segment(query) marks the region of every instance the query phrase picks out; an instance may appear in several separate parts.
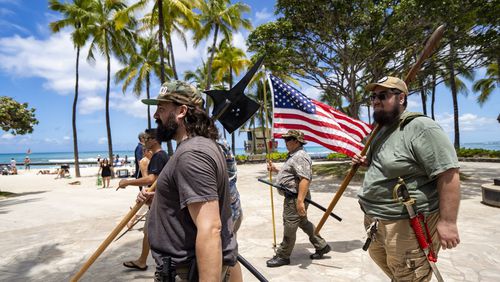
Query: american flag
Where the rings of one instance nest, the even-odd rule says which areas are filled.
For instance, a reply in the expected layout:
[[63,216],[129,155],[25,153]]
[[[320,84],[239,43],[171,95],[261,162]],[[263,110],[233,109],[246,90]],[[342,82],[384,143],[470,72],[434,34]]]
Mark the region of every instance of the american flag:
[[270,83],[273,99],[273,136],[280,139],[284,133],[291,129],[299,130],[303,132],[306,140],[314,142],[336,152],[342,153],[350,157],[362,151],[364,145],[360,142],[371,132],[371,126],[361,121],[352,118],[323,103],[309,98],[296,89],[284,83],[278,78],[269,73],[268,80]]

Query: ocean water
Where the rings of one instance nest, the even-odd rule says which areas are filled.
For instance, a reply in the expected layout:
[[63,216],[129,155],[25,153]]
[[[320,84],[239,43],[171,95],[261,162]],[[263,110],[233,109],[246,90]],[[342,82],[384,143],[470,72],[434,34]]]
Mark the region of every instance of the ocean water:
[[[46,167],[54,167],[58,164],[65,163],[71,164],[74,163],[74,157],[73,152],[32,152],[29,156],[32,164],[39,163],[54,163],[54,166],[43,166]],[[26,153],[4,153],[0,155],[0,164],[9,164],[11,159],[14,158],[18,164],[18,168],[22,169],[24,167],[23,162],[24,158],[27,156]],[[90,152],[79,152],[79,160],[82,162],[93,162],[97,163],[97,157],[106,158],[108,155],[107,151],[92,151]],[[470,143],[464,143],[461,147],[468,148],[478,148],[490,150],[500,150],[500,141],[496,141],[494,142]],[[321,146],[312,146],[306,145],[305,148],[308,153],[313,157],[325,156],[333,152]],[[134,151],[115,151],[114,154],[119,156],[120,160],[124,159],[126,155],[129,162],[134,162]],[[246,154],[243,148],[236,148],[236,155],[242,155]],[[278,147],[278,152],[286,152],[286,147]],[[37,166],[32,169],[43,168],[42,166]]]

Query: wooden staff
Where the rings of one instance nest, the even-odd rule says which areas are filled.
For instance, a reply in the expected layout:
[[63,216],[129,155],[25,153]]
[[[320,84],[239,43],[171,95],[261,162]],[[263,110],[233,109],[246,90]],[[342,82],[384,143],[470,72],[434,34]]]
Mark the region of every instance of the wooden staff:
[[[264,105],[264,117],[265,121],[264,130],[263,134],[264,138],[266,153],[266,157],[267,163],[271,164],[270,154],[269,152],[267,140],[266,136],[267,136],[268,115],[267,108],[267,93],[266,88],[267,76],[265,73],[265,67],[263,64],[262,69],[264,73],[263,84],[263,89],[264,99],[263,97]],[[276,240],[275,213],[274,215],[274,203],[273,190],[271,185],[269,185],[270,194],[271,208],[272,216],[273,238],[273,249],[276,250],[277,243]],[[272,172],[273,171],[269,170],[269,182],[273,183],[272,182]]]
[[[439,43],[443,36],[445,27],[443,24],[436,29],[427,41],[419,57],[406,76],[404,81],[407,85],[413,80],[420,69],[423,63],[432,53],[435,48]],[[350,170],[344,179],[326,211],[325,212],[317,226],[315,232],[318,235],[322,227],[328,218],[333,209],[344,192],[352,178],[356,172],[359,167],[359,164],[352,164]],[[378,132],[380,128],[378,123],[373,130],[369,138],[366,143],[364,148],[360,154],[362,156],[366,155],[366,153],[371,142]]]
[[[144,204],[144,202],[136,203],[135,205],[126,215],[121,221],[111,232],[108,236],[101,244],[97,249],[76,274],[72,277],[70,281],[75,282],[79,280],[82,276],[95,261],[104,251],[125,226]],[[156,188],[156,180],[147,191],[152,193]]]

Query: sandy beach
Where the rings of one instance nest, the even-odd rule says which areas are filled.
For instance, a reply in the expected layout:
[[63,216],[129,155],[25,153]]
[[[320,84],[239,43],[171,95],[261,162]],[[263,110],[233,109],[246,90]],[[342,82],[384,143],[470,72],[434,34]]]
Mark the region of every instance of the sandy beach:
[[[97,168],[82,168],[82,178],[54,179],[55,175],[36,175],[37,170],[20,171],[20,175],[0,176],[0,191],[16,193],[16,196],[0,199],[0,233],[2,254],[0,258],[0,281],[67,281],[84,263],[133,205],[138,190],[135,186],[119,190],[96,187]],[[389,281],[361,248],[366,237],[362,225],[362,214],[357,204],[356,193],[360,183],[352,183],[333,211],[343,219],[340,223],[331,217],[320,232],[333,249],[323,260],[310,261],[309,255],[315,251],[303,232],[299,231],[290,265],[273,269],[265,267],[265,261],[273,256],[273,235],[269,187],[256,180],[267,176],[264,164],[239,165],[238,183],[245,218],[238,234],[239,252],[245,258],[270,281]],[[461,162],[461,171],[469,177],[462,182],[462,198],[459,217],[461,243],[458,248],[440,252],[438,267],[446,281],[500,281],[500,214],[499,209],[481,204],[481,184],[493,182],[493,178],[500,178],[500,163],[485,163]],[[154,263],[152,259],[148,260],[149,269],[143,272],[126,269],[121,265],[123,261],[134,259],[138,256],[142,239],[141,222],[135,228],[117,242],[112,243],[83,276],[82,281],[151,281],[154,273]],[[329,177],[315,177],[311,187],[313,200],[326,207],[330,202],[340,182]],[[277,243],[281,242],[282,228],[281,223],[282,197],[274,191],[274,199]],[[311,221],[317,224],[323,213],[311,205],[307,214]],[[257,281],[248,271],[243,270],[245,281]],[[117,188],[118,178],[111,181],[111,186]],[[69,185],[74,181],[80,181],[80,185]]]

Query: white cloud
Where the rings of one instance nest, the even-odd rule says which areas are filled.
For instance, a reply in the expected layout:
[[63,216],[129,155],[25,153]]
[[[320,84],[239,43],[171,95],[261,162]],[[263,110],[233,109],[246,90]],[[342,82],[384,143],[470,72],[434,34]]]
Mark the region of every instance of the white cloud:
[[6,133],[2,135],[1,138],[4,139],[10,140],[11,139],[15,138],[15,135],[14,135],[10,133]]
[[[498,121],[493,118],[481,117],[471,113],[466,113],[459,117],[459,122],[460,132],[467,132],[482,131],[489,130],[490,126]],[[443,113],[436,116],[436,121],[442,126],[445,131],[449,133],[454,131],[454,115],[450,113]]]
[[[146,118],[147,106],[141,102],[141,100],[136,97],[133,93],[128,93],[124,94],[118,93],[111,93],[112,102],[110,100],[110,107],[114,109],[127,114],[128,115],[138,118]],[[152,113],[156,107],[152,107],[151,109]]]
[[[69,30],[66,30],[56,34],[52,34],[49,38],[41,40],[31,37],[21,37],[17,35],[0,39],[0,69],[13,76],[20,77],[39,77],[44,79],[43,87],[62,95],[72,94],[74,92],[75,78],[75,69],[76,51],[72,43]],[[96,95],[92,92],[105,89],[106,73],[106,60],[99,55],[99,52],[95,52],[96,58],[95,66],[89,65],[86,61],[86,56],[88,52],[88,45],[81,49],[79,71],[79,91],[82,96],[89,95]],[[120,66],[117,60],[111,59],[112,75]]]
[[64,140],[66,141],[72,139],[68,136],[64,136],[63,139]]
[[105,99],[99,96],[88,96],[81,99],[81,100],[78,105],[78,112],[82,114],[90,114],[97,111],[103,110],[105,107]]
[[107,139],[106,137],[103,137],[99,138],[97,142],[99,145],[105,144],[107,143]]
[[237,33],[233,34],[232,43],[232,45],[243,50],[246,54],[247,52],[246,40],[242,33],[238,31]]
[[255,22],[258,23],[266,22],[272,18],[273,14],[269,12],[268,12],[267,8],[265,8],[261,10],[256,12],[255,17]]
[[192,39],[193,33],[189,30],[185,35],[187,43],[187,49],[180,36],[176,32],[172,37],[172,41],[174,52],[176,62],[181,64],[186,63],[198,63],[201,61],[199,60],[203,55],[203,50],[207,50],[205,48],[201,49],[203,44],[201,44],[194,48],[194,42]]
[[322,91],[318,89],[317,88],[312,86],[308,86],[308,87],[302,89],[301,92],[307,96],[308,98],[316,100],[319,100],[319,98],[321,94]]

